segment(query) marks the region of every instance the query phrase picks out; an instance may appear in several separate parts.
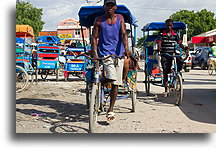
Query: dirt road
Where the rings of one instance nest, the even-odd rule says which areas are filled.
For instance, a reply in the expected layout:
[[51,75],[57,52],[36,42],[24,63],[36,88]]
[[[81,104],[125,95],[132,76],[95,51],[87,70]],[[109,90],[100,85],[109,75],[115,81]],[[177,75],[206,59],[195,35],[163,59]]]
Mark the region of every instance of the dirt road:
[[[115,110],[117,119],[112,124],[107,124],[105,116],[105,113],[100,114],[96,130],[97,133],[215,133],[216,126],[215,121],[215,85],[216,83],[215,76],[209,76],[206,70],[193,70],[188,73],[184,73],[184,98],[182,106],[178,107],[173,105],[173,100],[172,96],[165,98],[162,97],[163,88],[158,86],[151,85],[151,90],[152,96],[147,97],[145,93],[143,80],[144,76],[143,72],[138,72],[138,89],[139,91],[136,106],[136,113],[131,113],[131,98],[116,101]],[[62,75],[59,82],[55,82],[55,80],[49,77],[48,81],[39,81],[38,83],[34,83],[30,89],[16,94],[16,132],[19,133],[88,133],[88,112],[86,111],[85,98],[85,82],[78,79],[70,79],[69,82],[65,82]],[[31,113],[38,113],[40,116],[32,116]]]

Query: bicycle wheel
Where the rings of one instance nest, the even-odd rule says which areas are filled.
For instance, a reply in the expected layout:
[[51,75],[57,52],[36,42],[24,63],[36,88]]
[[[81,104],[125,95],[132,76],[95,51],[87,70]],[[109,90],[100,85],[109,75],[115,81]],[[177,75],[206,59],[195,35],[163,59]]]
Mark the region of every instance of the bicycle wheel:
[[44,81],[47,77],[49,72],[49,70],[45,70],[47,69],[41,71],[41,77]]
[[56,81],[59,81],[59,69],[56,69]]
[[90,89],[91,91],[90,86],[90,84],[86,84],[86,105],[88,110],[89,108],[89,103],[90,105],[89,100],[91,99],[89,99],[91,94]]
[[136,104],[137,92],[134,90],[131,91],[132,107],[132,110],[130,111],[135,112]]
[[16,92],[20,92],[25,89],[28,83],[28,74],[24,68],[20,66],[17,66],[16,64]]
[[174,93],[175,97],[174,95],[175,101],[175,105],[177,106],[181,105],[183,97],[183,89],[182,82],[182,78],[180,74],[177,74],[174,79],[173,81],[175,82],[173,82],[174,86]]
[[90,133],[94,133],[95,129],[95,124],[97,121],[97,117],[99,109],[99,103],[100,87],[98,83],[98,85],[94,84],[93,83],[92,89],[90,102],[89,119],[89,129]]
[[212,75],[214,70],[212,65],[211,62],[208,66],[208,74],[211,75]]
[[28,74],[28,78],[29,78],[26,88],[24,89],[27,90],[30,88],[34,81],[34,77],[33,74]]
[[145,72],[145,88],[147,96],[149,96],[150,92],[150,76],[148,71],[146,67]]

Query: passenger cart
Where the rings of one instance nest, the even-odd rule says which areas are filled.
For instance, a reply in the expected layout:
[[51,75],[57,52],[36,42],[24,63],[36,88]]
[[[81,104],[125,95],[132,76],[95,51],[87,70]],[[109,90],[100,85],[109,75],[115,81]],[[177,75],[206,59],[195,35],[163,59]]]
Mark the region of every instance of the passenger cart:
[[[31,26],[27,25],[16,25],[16,65],[22,67],[26,72],[26,77],[28,77],[28,80],[25,86],[25,89],[23,86],[23,89],[17,89],[16,93],[17,92],[19,92],[22,90],[26,90],[30,87],[34,80],[33,73],[34,75],[34,70],[32,66],[32,44],[34,35],[33,33],[33,29]],[[16,73],[18,71],[18,72],[22,71],[21,68],[17,68],[16,69]],[[21,79],[16,79],[19,80]]]
[[[88,64],[86,67],[86,98],[87,108],[89,108],[89,129],[91,133],[95,132],[95,124],[97,121],[97,117],[101,112],[106,111],[106,108],[109,103],[110,96],[109,95],[110,88],[109,85],[111,84],[101,84],[100,78],[103,77],[103,65],[101,65],[99,69],[96,69],[95,65],[93,64]],[[85,6],[80,8],[79,13],[79,17],[80,25],[86,27],[90,30],[94,23],[94,21],[96,17],[104,14],[103,6]],[[133,70],[135,71],[130,71],[128,74],[128,81],[127,85],[122,88],[119,89],[120,92],[116,100],[122,99],[130,97],[132,100],[132,107],[131,111],[135,113],[135,108],[137,92],[136,82],[137,74],[137,70]],[[129,26],[131,31],[131,36],[133,36],[131,43],[135,43],[136,41],[136,27],[137,27],[135,18],[127,7],[123,5],[118,5],[116,10],[115,13],[123,15],[126,23],[128,23]],[[132,46],[132,52],[134,53],[133,49],[134,45],[133,44],[128,46]],[[116,55],[112,55],[112,57],[119,58],[123,58],[121,57],[117,57]],[[85,55],[83,56],[85,56],[91,60],[93,60],[92,58]],[[96,60],[101,60],[105,58],[96,58],[98,59],[93,59]]]
[[47,76],[52,74],[56,75],[56,81],[60,80],[59,79],[59,74],[60,64],[59,59],[60,49],[57,45],[61,42],[60,41],[57,37],[53,36],[42,36],[37,38],[37,43],[38,43],[37,47],[36,66],[36,81],[38,81],[38,75],[40,74],[42,79],[44,80],[48,77]]
[[[160,65],[160,54],[155,50],[157,50],[156,43],[157,34],[161,31],[165,29],[165,22],[153,22],[144,26],[142,30],[143,31],[143,35],[145,38],[144,42],[145,52],[145,66],[144,70],[145,74],[145,79],[144,84],[145,82],[145,88],[147,96],[149,96],[150,92],[151,84],[155,84],[159,86],[163,86],[163,77],[162,68]],[[182,73],[177,71],[177,67],[176,58],[181,56],[184,61],[188,56],[188,52],[184,51],[179,47],[178,47],[176,43],[176,49],[179,49],[177,53],[175,55],[171,55],[167,54],[167,56],[169,56],[173,58],[173,64],[171,72],[168,76],[169,78],[169,90],[171,90],[175,95],[175,105],[180,105],[182,101],[183,97],[182,77]],[[182,22],[174,22],[174,25],[173,30],[181,37],[179,38],[183,38],[183,34],[187,32],[185,32],[186,26],[186,24]]]
[[70,74],[77,77],[84,79],[85,78],[86,70],[86,65],[88,61],[85,56],[81,56],[77,58],[75,57],[78,55],[85,53],[84,47],[75,47],[71,48],[72,47],[68,48],[67,47],[65,58],[66,58],[66,62],[64,68],[64,75],[65,81],[68,81],[69,75]]

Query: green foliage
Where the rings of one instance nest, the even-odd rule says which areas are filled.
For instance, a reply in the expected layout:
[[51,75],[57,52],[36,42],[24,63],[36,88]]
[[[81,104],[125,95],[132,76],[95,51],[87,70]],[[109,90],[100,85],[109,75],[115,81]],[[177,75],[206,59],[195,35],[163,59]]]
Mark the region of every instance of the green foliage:
[[208,11],[205,9],[202,10],[197,12],[186,10],[182,10],[171,15],[169,18],[174,20],[175,21],[179,21],[183,22],[187,24],[188,32],[187,30],[188,38],[189,39],[194,36],[211,30],[216,28],[216,19],[214,19],[214,12]]
[[39,33],[42,29],[44,24],[45,24],[41,19],[42,14],[43,16],[42,10],[43,12],[43,9],[39,9],[35,7],[31,4],[28,2],[24,2],[17,0],[16,3],[16,24],[19,25],[29,25],[33,28],[35,36],[36,38],[38,35],[38,31]]

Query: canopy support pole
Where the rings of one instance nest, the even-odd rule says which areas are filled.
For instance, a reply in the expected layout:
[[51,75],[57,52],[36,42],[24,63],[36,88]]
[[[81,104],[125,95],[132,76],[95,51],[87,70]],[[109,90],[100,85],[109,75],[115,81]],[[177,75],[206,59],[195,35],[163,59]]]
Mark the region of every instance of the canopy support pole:
[[85,55],[86,53],[86,48],[84,36],[83,27],[81,24],[81,30],[83,42],[84,48]]

